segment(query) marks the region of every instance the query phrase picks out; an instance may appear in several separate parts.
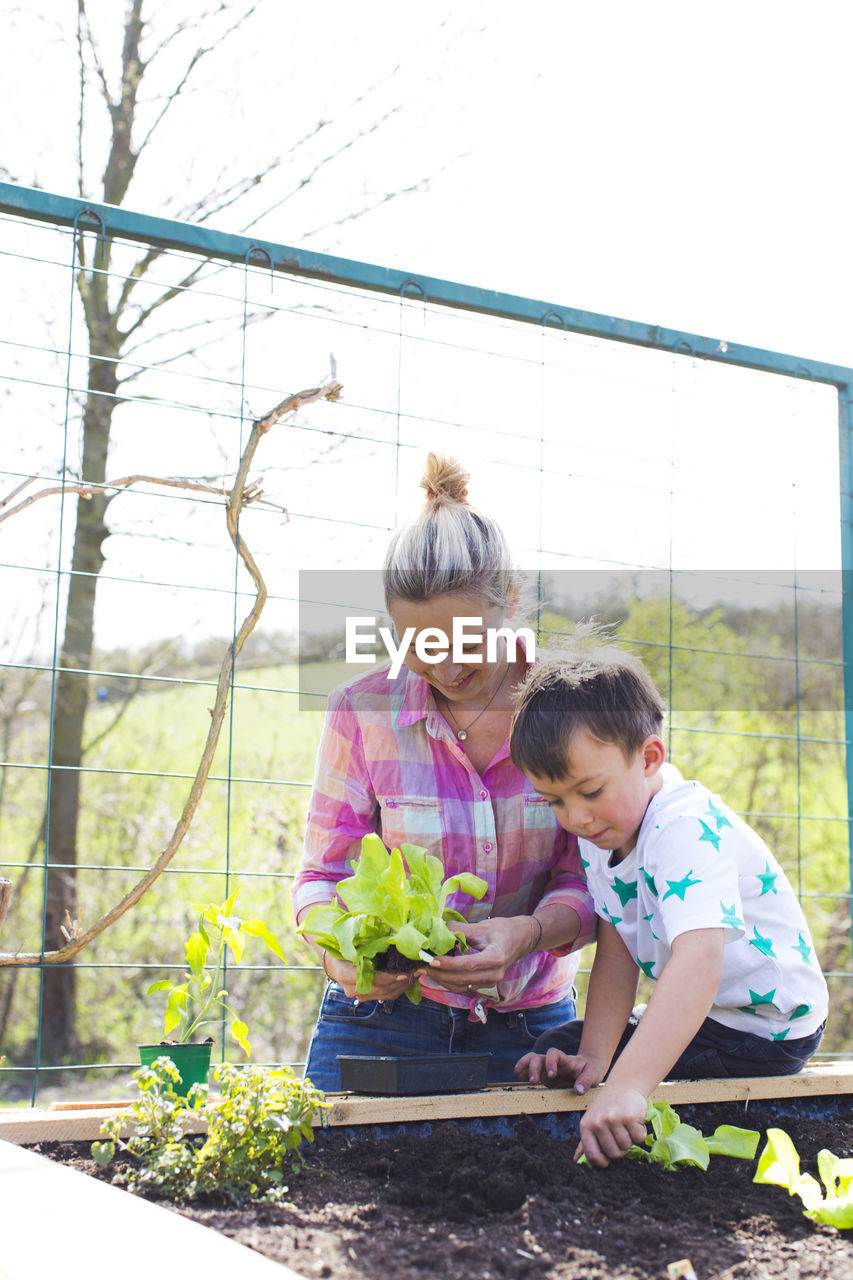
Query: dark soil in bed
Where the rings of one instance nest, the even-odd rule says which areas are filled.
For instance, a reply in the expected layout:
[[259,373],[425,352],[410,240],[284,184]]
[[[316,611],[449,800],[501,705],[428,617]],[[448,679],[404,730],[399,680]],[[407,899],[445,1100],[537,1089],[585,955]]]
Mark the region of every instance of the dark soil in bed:
[[[813,1224],[783,1189],[752,1184],[755,1162],[712,1157],[709,1170],[667,1171],[625,1159],[602,1171],[573,1164],[574,1138],[555,1138],[531,1119],[512,1123],[509,1136],[484,1135],[456,1122],[437,1123],[428,1134],[331,1129],[319,1134],[301,1174],[290,1179],[290,1201],[280,1206],[247,1205],[239,1210],[205,1203],[180,1212],[308,1276],[337,1280],[535,1280],[649,1280],[667,1276],[667,1264],[689,1258],[699,1280],[800,1280],[853,1280],[853,1233]],[[731,1105],[679,1111],[708,1134],[721,1121],[764,1130],[773,1123],[789,1132],[800,1151],[803,1169],[816,1174],[816,1153],[825,1146],[838,1155],[853,1155],[853,1116],[815,1118],[783,1117]],[[87,1144],[42,1144],[36,1149],[91,1173],[98,1173]]]

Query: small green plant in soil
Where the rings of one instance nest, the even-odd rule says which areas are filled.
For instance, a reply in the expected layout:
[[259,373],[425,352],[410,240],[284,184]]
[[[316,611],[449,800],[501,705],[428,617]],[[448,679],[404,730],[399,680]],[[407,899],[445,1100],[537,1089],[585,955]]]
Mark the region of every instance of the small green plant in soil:
[[[460,873],[445,880],[443,863],[418,845],[406,844],[389,852],[377,835],[368,835],[362,840],[360,856],[354,864],[352,875],[338,883],[335,890],[345,907],[327,903],[313,907],[297,932],[312,936],[315,942],[332,956],[355,965],[357,973],[356,991],[364,994],[371,989],[377,969],[413,969],[455,949],[467,951],[464,935],[449,926],[466,918],[446,905],[449,895],[460,890],[478,899],[486,892],[487,882],[472,873]],[[421,1000],[420,981],[414,980],[405,993],[415,1005]]]
[[[755,1155],[760,1137],[760,1132],[723,1124],[717,1127],[713,1135],[706,1137],[695,1127],[682,1122],[670,1104],[650,1102],[645,1122],[652,1128],[643,1145],[633,1144],[626,1152],[626,1157],[662,1165],[666,1169],[673,1170],[685,1165],[708,1169],[711,1154],[717,1154],[737,1158],[752,1159]],[[578,1163],[590,1163],[584,1155]]]
[[[141,1095],[130,1107],[108,1118],[100,1128],[104,1141],[92,1144],[92,1155],[105,1168],[119,1150],[134,1158],[115,1178],[136,1194],[164,1196],[181,1203],[212,1194],[238,1206],[248,1199],[276,1202],[287,1192],[285,1166],[296,1174],[304,1162],[300,1146],[313,1140],[313,1119],[327,1104],[309,1080],[298,1080],[288,1068],[265,1069],[222,1064],[213,1070],[221,1093],[210,1094],[206,1085],[193,1085],[187,1098],[174,1090],[181,1077],[169,1057],[160,1057],[148,1068],[142,1068],[133,1073]],[[206,1134],[184,1134],[186,1123],[196,1118],[206,1125]],[[121,1137],[128,1128],[135,1130],[130,1137]]]
[[785,1131],[777,1128],[769,1128],[766,1135],[766,1145],[760,1156],[754,1182],[782,1186],[793,1196],[798,1195],[804,1204],[804,1215],[816,1222],[825,1223],[840,1228],[853,1228],[853,1158],[839,1158],[825,1148],[819,1151],[817,1157],[818,1171],[826,1193],[824,1195],[819,1181],[809,1174],[800,1172],[800,1159],[793,1142]]
[[247,1026],[236,1014],[228,1002],[228,991],[223,985],[226,956],[229,949],[234,963],[239,964],[249,937],[259,937],[278,959],[286,963],[280,943],[263,921],[255,918],[244,920],[234,915],[234,905],[240,886],[236,887],[223,904],[192,904],[199,913],[198,929],[185,940],[184,947],[188,968],[182,983],[175,985],[168,979],[159,980],[149,987],[148,994],[168,992],[164,1020],[164,1032],[168,1042],[186,1043],[205,1025],[219,1021],[223,1010],[233,1019],[230,1030],[235,1040],[249,1057],[250,1051]]

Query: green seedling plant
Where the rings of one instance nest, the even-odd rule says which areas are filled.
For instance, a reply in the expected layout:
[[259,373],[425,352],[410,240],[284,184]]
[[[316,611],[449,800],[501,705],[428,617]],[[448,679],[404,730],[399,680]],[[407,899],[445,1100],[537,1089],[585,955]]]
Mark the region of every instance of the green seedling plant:
[[206,1085],[194,1084],[186,1097],[174,1091],[181,1076],[168,1056],[134,1072],[140,1096],[130,1107],[106,1119],[100,1131],[104,1141],[93,1143],[92,1156],[105,1168],[119,1150],[134,1158],[117,1172],[115,1179],[135,1194],[165,1196],[176,1202],[188,1202],[212,1193],[238,1206],[248,1199],[277,1203],[287,1192],[285,1166],[297,1174],[305,1161],[300,1146],[313,1140],[313,1122],[327,1105],[310,1080],[298,1080],[288,1068],[264,1069],[223,1064],[213,1069],[220,1093],[210,1094]]
[[[626,1157],[660,1165],[664,1168],[673,1171],[682,1166],[692,1166],[707,1170],[711,1155],[717,1154],[737,1158],[752,1159],[755,1155],[760,1137],[759,1132],[728,1125],[719,1125],[711,1136],[705,1137],[700,1130],[683,1122],[670,1104],[650,1102],[645,1122],[652,1128],[643,1145],[633,1144],[625,1153]],[[583,1155],[578,1163],[590,1163]]]
[[[409,961],[426,963],[455,949],[468,950],[464,935],[449,926],[466,918],[447,905],[447,898],[459,890],[479,899],[486,892],[487,882],[472,873],[460,873],[445,880],[443,863],[420,846],[405,844],[389,852],[378,836],[369,834],[362,840],[360,856],[353,865],[353,874],[336,885],[336,892],[344,905],[324,904],[313,907],[296,932],[309,935],[327,953],[356,966],[356,992],[363,994],[372,988],[377,967],[375,957],[393,948]],[[416,978],[405,991],[411,1003],[418,1004],[422,995],[420,983]]]
[[185,1044],[206,1025],[219,1021],[223,1012],[231,1017],[231,1034],[249,1058],[251,1052],[247,1026],[229,1005],[227,989],[223,985],[226,959],[229,949],[235,965],[240,963],[248,938],[259,937],[277,958],[287,964],[279,942],[264,922],[256,918],[244,920],[234,915],[234,905],[240,886],[236,887],[223,904],[193,904],[193,909],[199,912],[198,928],[185,940],[184,947],[188,968],[183,982],[176,985],[168,979],[159,980],[149,987],[148,994],[167,992],[164,1022],[165,1040]]
[[754,1183],[783,1186],[791,1196],[798,1195],[804,1206],[804,1215],[816,1222],[829,1224],[842,1229],[853,1228],[853,1158],[842,1158],[825,1149],[818,1151],[817,1162],[821,1183],[808,1173],[801,1173],[799,1156],[792,1140],[785,1131],[777,1128],[769,1128],[766,1135],[766,1145],[760,1156]]

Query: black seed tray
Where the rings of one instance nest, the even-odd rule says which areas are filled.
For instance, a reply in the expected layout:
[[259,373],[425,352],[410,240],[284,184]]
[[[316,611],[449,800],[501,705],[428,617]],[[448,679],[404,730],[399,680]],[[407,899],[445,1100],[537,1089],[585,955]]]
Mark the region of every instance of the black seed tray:
[[371,1094],[425,1095],[479,1090],[487,1087],[489,1054],[453,1054],[417,1056],[360,1056],[338,1055],[342,1091]]

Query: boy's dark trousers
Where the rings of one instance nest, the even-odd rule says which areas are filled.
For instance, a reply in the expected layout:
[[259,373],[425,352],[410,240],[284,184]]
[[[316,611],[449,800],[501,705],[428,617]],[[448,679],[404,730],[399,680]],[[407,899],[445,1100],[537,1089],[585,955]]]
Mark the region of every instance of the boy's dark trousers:
[[[694,1080],[724,1077],[749,1077],[793,1074],[801,1070],[819,1047],[823,1034],[823,1026],[809,1036],[792,1040],[772,1040],[729,1028],[707,1017],[696,1035],[666,1075],[665,1080]],[[542,1055],[550,1048],[556,1048],[571,1056],[578,1054],[584,1021],[577,1019],[543,1033],[537,1039],[532,1050]],[[614,1054],[613,1061],[620,1055],[639,1025],[639,1019],[632,1015]]]

